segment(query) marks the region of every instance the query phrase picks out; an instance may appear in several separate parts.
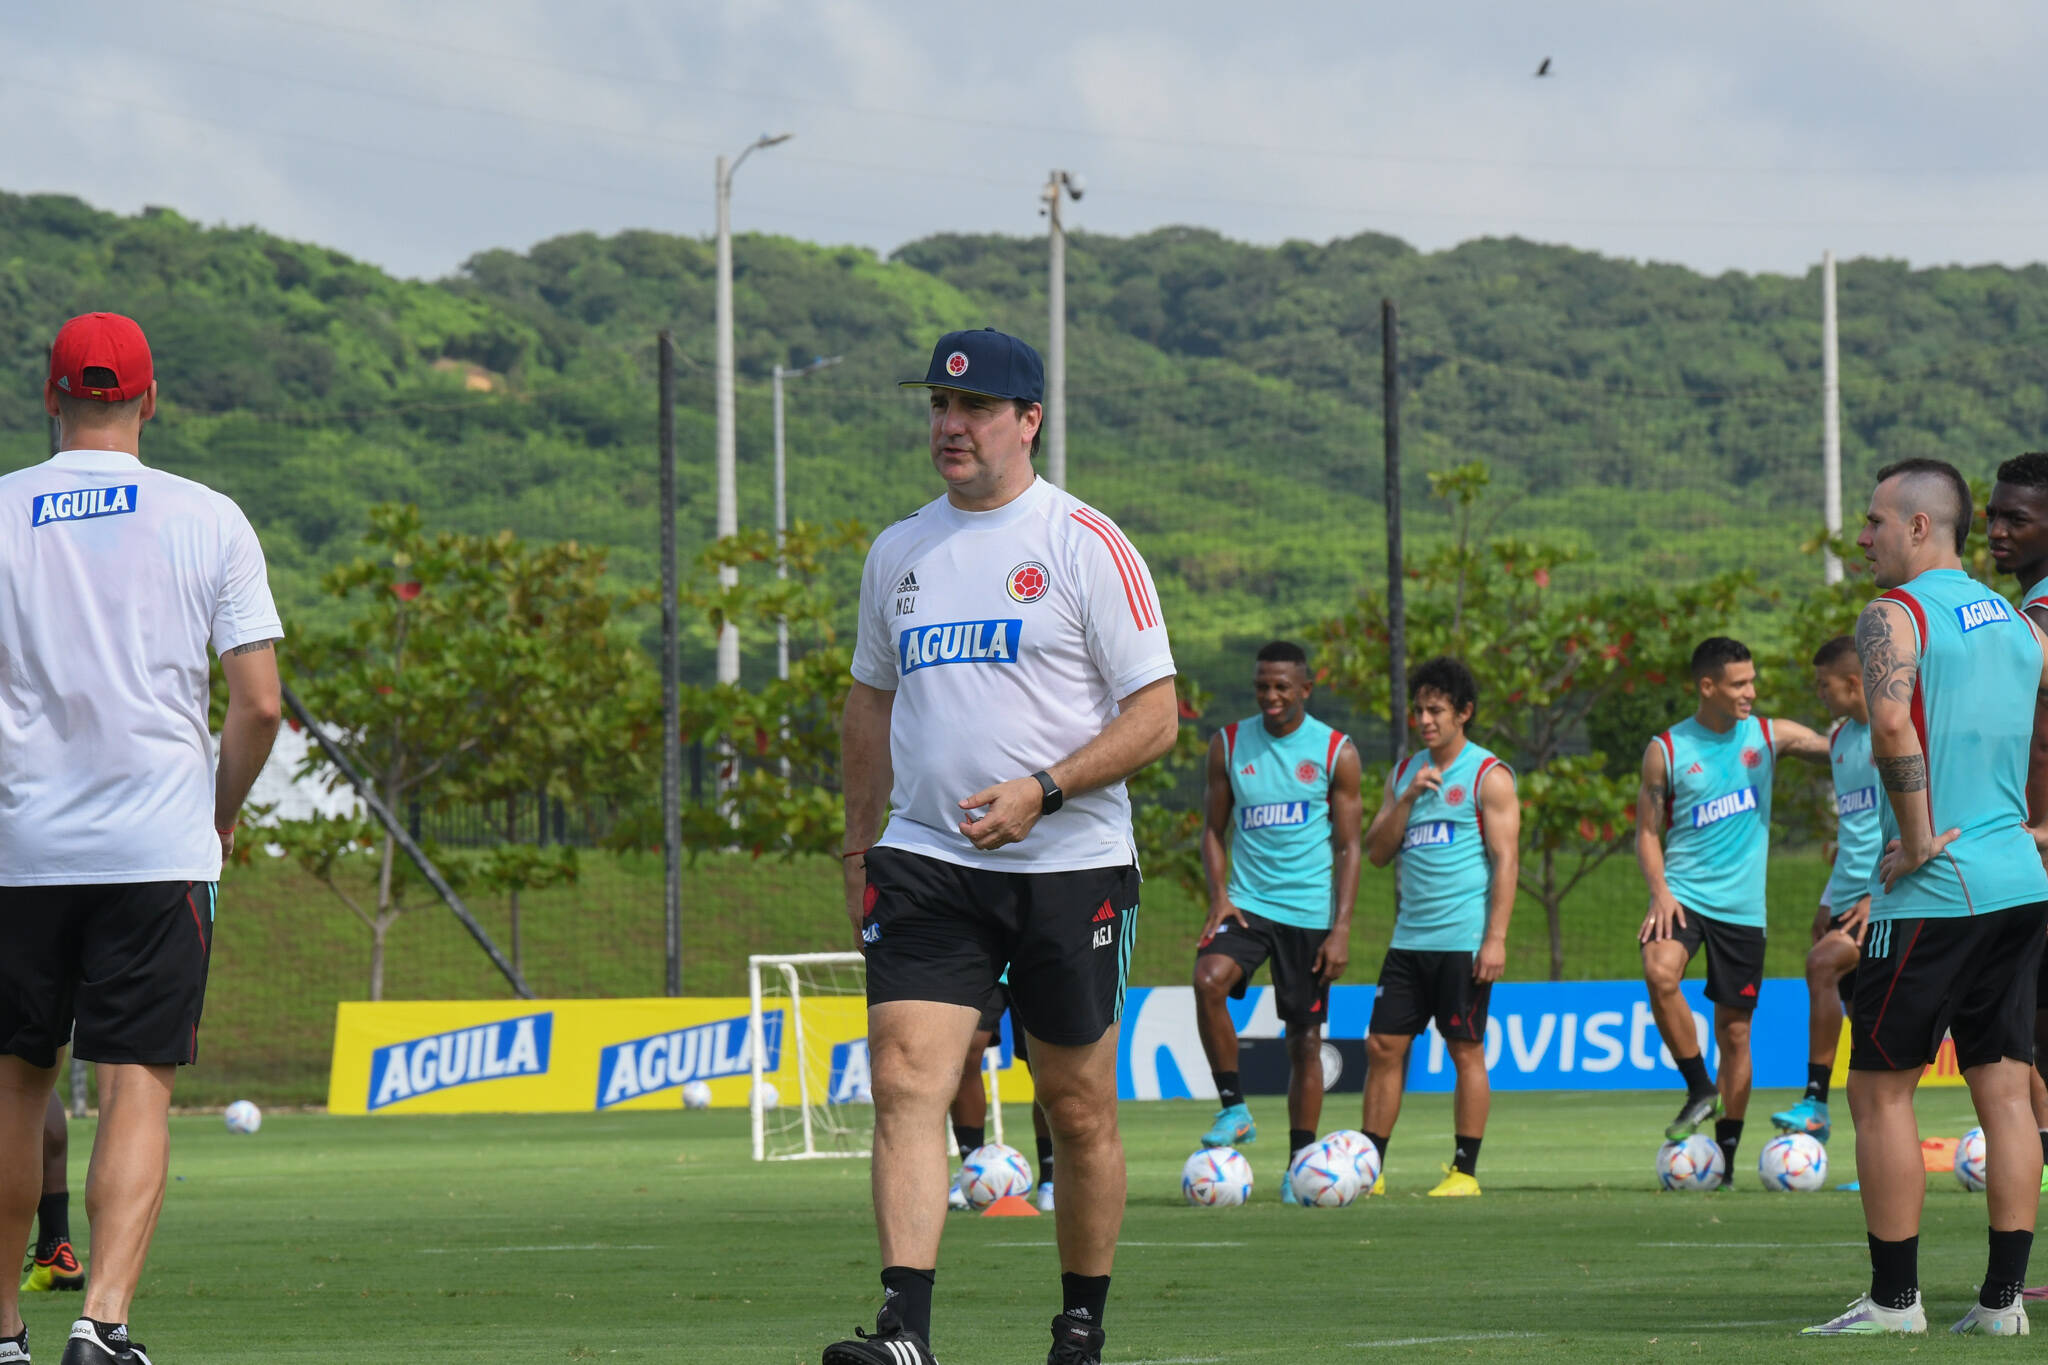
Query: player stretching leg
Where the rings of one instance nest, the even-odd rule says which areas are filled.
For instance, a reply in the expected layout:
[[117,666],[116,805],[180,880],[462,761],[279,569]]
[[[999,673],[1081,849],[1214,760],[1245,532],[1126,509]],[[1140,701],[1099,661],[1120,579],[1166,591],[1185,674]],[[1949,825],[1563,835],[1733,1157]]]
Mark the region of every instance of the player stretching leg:
[[37,1212],[37,1240],[21,1288],[23,1292],[77,1291],[84,1289],[85,1275],[69,1237],[68,1154],[68,1131],[65,1110],[53,1090],[45,1114],[42,1147],[42,1190]]
[[[2022,609],[2035,625],[2048,632],[2048,453],[2029,452],[2000,464],[1987,509],[1987,529],[1991,558],[2000,572],[2015,576],[2022,588]],[[2031,1103],[2045,1155],[2048,1159],[2048,1085],[2040,1069],[2048,1065],[2048,1012],[2038,1008],[2048,1002],[2048,993],[2037,979],[2036,1072],[2030,1083]],[[2048,793],[2030,790],[2029,810],[2048,810]],[[2048,1288],[2027,1290],[2027,1298],[2048,1297]],[[2043,1189],[2048,1191],[2048,1166],[2044,1166]],[[2048,973],[2048,957],[2044,957],[2043,971]]]
[[1393,769],[1366,837],[1367,854],[1377,868],[1397,859],[1399,906],[1389,949],[1383,961],[1367,1041],[1367,1068],[1361,1127],[1380,1152],[1383,1174],[1373,1193],[1384,1193],[1386,1153],[1402,1102],[1408,1058],[1414,1038],[1434,1019],[1454,1065],[1454,1157],[1431,1196],[1477,1196],[1476,1164],[1490,1106],[1484,1044],[1491,984],[1504,974],[1506,938],[1517,886],[1520,813],[1513,773],[1501,760],[1466,737],[1479,700],[1476,681],[1461,660],[1437,657],[1420,666],[1408,677],[1411,727],[1426,749]]
[[2034,743],[2048,689],[2042,630],[1962,569],[1960,556],[1973,518],[1970,490],[1958,470],[1937,460],[1910,460],[1881,469],[1859,540],[1882,592],[1859,617],[1856,635],[1868,704],[1874,761],[1887,797],[1880,814],[1885,842],[1853,1008],[1849,1095],[1872,1270],[1869,1291],[1810,1335],[1921,1333],[1927,1329],[1916,1258],[1926,1183],[1914,1105],[1916,1087],[1944,1032],[1950,1036],[1985,1137],[1990,1255],[1974,1306],[1951,1330],[1959,1334],[2024,1335],[2030,1329],[2020,1298],[2036,1220],[2042,1155],[2029,1102],[2037,976],[2048,924],[2048,879],[2038,851],[2047,834],[2027,828],[2027,792],[2048,777],[2048,765]]
[[[1348,939],[1358,883],[1362,809],[1360,759],[1344,735],[1306,714],[1313,685],[1305,652],[1298,645],[1276,640],[1258,651],[1253,682],[1261,716],[1227,725],[1210,741],[1201,857],[1210,900],[1193,973],[1198,1030],[1223,1107],[1201,1141],[1204,1146],[1237,1146],[1253,1141],[1257,1132],[1240,1088],[1237,1039],[1226,999],[1243,997],[1251,974],[1269,960],[1278,1015],[1286,1027],[1289,1061],[1289,1162],[1314,1141],[1323,1102],[1321,1048],[1329,987],[1348,965]],[[1283,1202],[1295,1202],[1290,1180],[1281,1179]]]
[[[1750,1022],[1763,978],[1771,784],[1777,757],[1788,755],[1826,764],[1828,743],[1802,724],[1753,716],[1756,670],[1746,645],[1718,636],[1700,643],[1691,659],[1691,673],[1698,699],[1696,714],[1654,737],[1645,752],[1638,798],[1636,852],[1649,892],[1649,907],[1638,934],[1651,1009],[1663,1041],[1687,1084],[1686,1100],[1665,1133],[1679,1141],[1713,1118],[1730,1182],[1751,1086]],[[1681,983],[1691,958],[1706,948],[1706,995],[1714,1004],[1714,1031],[1721,1058],[1720,1085],[1710,1078]]]
[[881,1252],[883,1301],[872,1333],[825,1347],[824,1365],[930,1365],[933,1288],[945,1214],[945,1116],[983,1005],[1004,970],[1029,1042],[1034,1084],[1054,1137],[1061,1195],[1055,1212],[1062,1308],[1053,1322],[1049,1365],[1097,1365],[1127,1179],[1117,1116],[1118,1031],[1137,913],[1139,883],[1125,780],[1172,748],[1178,729],[1173,660],[1151,576],[1138,552],[1109,519],[1034,474],[1031,457],[1042,418],[1043,362],[1018,339],[986,329],[942,336],[918,385],[930,388],[930,456],[947,492],[877,536],[864,565],[852,674],[842,725],[846,911],[864,946],[875,1120],[871,1182]]
[[1825,1144],[1832,1132],[1827,1105],[1832,1071],[1840,1041],[1843,1012],[1853,997],[1854,973],[1866,930],[1871,885],[1880,853],[1877,776],[1870,757],[1868,718],[1853,637],[1841,636],[1827,642],[1814,656],[1816,693],[1836,723],[1828,735],[1838,824],[1833,868],[1813,927],[1814,943],[1804,963],[1809,996],[1809,1077],[1804,1097],[1793,1107],[1770,1116],[1779,1131],[1807,1133]]

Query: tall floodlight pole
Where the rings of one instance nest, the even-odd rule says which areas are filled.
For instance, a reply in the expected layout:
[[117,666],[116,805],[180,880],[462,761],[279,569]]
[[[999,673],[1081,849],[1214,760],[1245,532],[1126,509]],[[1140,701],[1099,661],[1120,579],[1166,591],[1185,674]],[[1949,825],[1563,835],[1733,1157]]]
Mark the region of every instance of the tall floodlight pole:
[[[1843,528],[1841,502],[1840,392],[1835,260],[1831,249],[1823,252],[1822,271],[1823,305],[1823,441],[1824,523],[1831,540],[1840,536]],[[1841,582],[1844,572],[1840,558],[1831,549],[1824,555],[1824,581],[1829,584]]]
[[[817,357],[807,366],[791,369],[778,364],[773,367],[774,501],[774,518],[776,553],[776,576],[779,581],[787,579],[787,561],[785,553],[787,523],[784,380],[813,373],[839,363],[844,356]],[[786,615],[777,614],[777,678],[785,682],[789,675],[789,635]],[[782,777],[787,780],[791,768],[786,750],[780,764]],[[786,714],[780,727],[785,744],[789,733]]]
[[664,861],[665,994],[672,997],[681,995],[681,751],[679,709],[679,676],[680,666],[674,418],[674,350],[672,333],[665,329],[658,333],[658,477],[660,508],[662,743],[661,793]]
[[1063,194],[1079,202],[1085,189],[1081,177],[1062,170],[1053,170],[1041,194],[1041,213],[1049,219],[1049,320],[1044,418],[1047,456],[1046,477],[1062,489],[1067,483],[1066,452],[1065,357],[1065,241],[1061,210]]
[[[716,245],[716,358],[715,362],[717,535],[723,539],[737,534],[736,447],[736,420],[730,207],[731,179],[752,151],[776,145],[790,138],[791,134],[759,137],[730,162],[722,154],[715,161]],[[736,627],[728,616],[720,630],[717,647],[716,676],[720,684],[738,683],[740,672],[739,645]],[[733,775],[730,746],[721,746],[717,783],[721,799]],[[726,566],[719,569],[720,588],[729,590],[737,585],[737,568]]]
[[1397,310],[1392,300],[1382,299],[1383,377],[1384,492],[1388,567],[1387,609],[1389,624],[1390,673],[1389,760],[1397,764],[1405,752],[1407,695],[1405,586],[1400,459],[1400,409]]

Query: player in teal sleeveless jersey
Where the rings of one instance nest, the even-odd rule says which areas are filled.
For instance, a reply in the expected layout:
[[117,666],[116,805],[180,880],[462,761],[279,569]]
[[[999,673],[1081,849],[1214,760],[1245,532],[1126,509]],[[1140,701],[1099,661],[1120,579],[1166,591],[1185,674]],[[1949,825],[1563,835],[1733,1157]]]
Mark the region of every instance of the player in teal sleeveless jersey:
[[[1362,809],[1359,756],[1345,736],[1306,713],[1313,687],[1305,650],[1278,640],[1259,650],[1253,679],[1261,715],[1228,725],[1213,738],[1209,751],[1202,856],[1210,901],[1193,973],[1198,1029],[1222,1108],[1200,1142],[1208,1146],[1239,1146],[1255,1141],[1256,1131],[1241,1084],[1238,1041],[1227,1000],[1244,996],[1251,974],[1270,961],[1276,1012],[1287,1031],[1290,1158],[1314,1140],[1323,1100],[1321,1042],[1330,985],[1348,965],[1348,938],[1358,882]],[[1283,1198],[1292,1203],[1292,1185],[1281,1179]]]
[[1806,1331],[1822,1335],[1926,1331],[1916,1262],[1925,1185],[1913,1099],[1919,1079],[1945,1034],[1951,1040],[1984,1133],[1990,1248],[1976,1303],[1952,1332],[2014,1336],[2029,1331],[2021,1295],[2036,1214],[2042,1152],[2028,1103],[2038,971],[2048,922],[2048,879],[2039,852],[2048,835],[2028,827],[2027,791],[2048,776],[2033,742],[2048,681],[2043,634],[2024,614],[1962,570],[1961,557],[1973,519],[1972,493],[1960,472],[1940,461],[1910,460],[1881,469],[1859,540],[1883,594],[1862,611],[1855,631],[1870,719],[1873,758],[1886,799],[1880,810],[1885,835],[1853,1007],[1849,1094],[1872,1264],[1870,1288],[1846,1313]]
[[1484,1049],[1491,986],[1504,972],[1507,932],[1516,892],[1520,814],[1513,773],[1497,756],[1467,738],[1479,702],[1477,682],[1464,662],[1441,656],[1418,667],[1408,678],[1411,730],[1425,747],[1394,767],[1366,837],[1366,853],[1376,867],[1397,861],[1398,908],[1391,941],[1379,978],[1367,1043],[1368,1066],[1361,1127],[1384,1157],[1403,1099],[1407,1065],[1414,1038],[1433,1022],[1454,1063],[1454,1151],[1432,1196],[1477,1196],[1476,1163],[1491,1102]]
[[1828,1100],[1834,1062],[1839,1048],[1845,1007],[1853,997],[1854,975],[1869,916],[1869,887],[1882,847],[1878,818],[1879,789],[1870,751],[1868,718],[1854,638],[1842,635],[1825,643],[1813,657],[1816,693],[1835,722],[1828,736],[1837,822],[1833,866],[1813,924],[1813,944],[1804,962],[1809,1001],[1809,1059],[1807,1088],[1799,1103],[1770,1116],[1780,1132],[1804,1132],[1825,1144],[1831,1134]]
[[[1986,528],[1991,557],[2000,573],[2013,575],[2020,587],[2020,605],[2034,624],[2048,631],[2048,452],[2030,452],[2001,463],[1987,509]],[[2037,976],[2037,993],[2035,1073],[2030,1078],[2031,1104],[2044,1149],[2048,1156],[2048,1078],[2042,1071],[2048,1064],[2048,1009],[2048,990]],[[2029,810],[2048,810],[2048,794],[2029,791]],[[2029,1297],[2048,1297],[2048,1291],[2029,1291]],[[2048,955],[2044,955],[2042,975],[2048,975]],[[2048,1192],[2048,1169],[2044,1169],[2043,1190]]]
[[[1698,700],[1695,714],[1654,737],[1643,755],[1635,851],[1649,891],[1649,907],[1638,934],[1651,1010],[1663,1041],[1686,1084],[1686,1098],[1665,1136],[1679,1141],[1712,1117],[1731,1181],[1751,1085],[1750,1022],[1763,979],[1771,790],[1777,759],[1789,755],[1820,763],[1829,761],[1826,740],[1802,724],[1754,716],[1756,670],[1746,645],[1722,636],[1703,641],[1692,655],[1691,674]],[[1706,995],[1714,1005],[1714,1036],[1721,1057],[1718,1089],[1700,1051],[1693,1015],[1680,987],[1688,964],[1703,946],[1707,952]]]

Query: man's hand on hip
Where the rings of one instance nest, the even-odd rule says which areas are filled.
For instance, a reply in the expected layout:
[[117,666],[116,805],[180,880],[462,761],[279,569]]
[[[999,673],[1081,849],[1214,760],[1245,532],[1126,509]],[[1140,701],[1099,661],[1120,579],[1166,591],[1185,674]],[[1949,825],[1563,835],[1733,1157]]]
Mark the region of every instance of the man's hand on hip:
[[1041,816],[1045,793],[1035,776],[1023,776],[982,790],[958,802],[960,809],[968,812],[987,807],[981,817],[964,819],[958,828],[979,850],[990,851],[1021,841],[1027,837]]

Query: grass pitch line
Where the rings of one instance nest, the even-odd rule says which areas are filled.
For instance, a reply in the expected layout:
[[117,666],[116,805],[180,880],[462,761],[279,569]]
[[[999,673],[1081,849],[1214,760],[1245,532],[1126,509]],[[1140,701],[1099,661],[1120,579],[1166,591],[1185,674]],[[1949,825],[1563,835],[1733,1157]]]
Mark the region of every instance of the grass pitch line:
[[653,1244],[552,1244],[548,1245],[527,1245],[480,1248],[413,1248],[415,1254],[465,1254],[546,1253],[576,1251],[656,1250],[666,1248]]
[[1848,1247],[1867,1247],[1867,1241],[1751,1241],[1733,1242],[1709,1241],[1654,1241],[1637,1243],[1638,1247],[1659,1248],[1714,1249],[1757,1249],[1780,1248]]
[[[1119,1249],[1126,1248],[1227,1248],[1242,1247],[1247,1244],[1242,1241],[1120,1241],[1116,1244]],[[1040,1248],[1057,1246],[1056,1240],[998,1241],[984,1244],[991,1247],[1016,1248]]]
[[1345,1344],[1351,1348],[1401,1347],[1431,1344],[1535,1338],[1542,1334],[1531,1332],[1490,1332],[1358,1341]]

